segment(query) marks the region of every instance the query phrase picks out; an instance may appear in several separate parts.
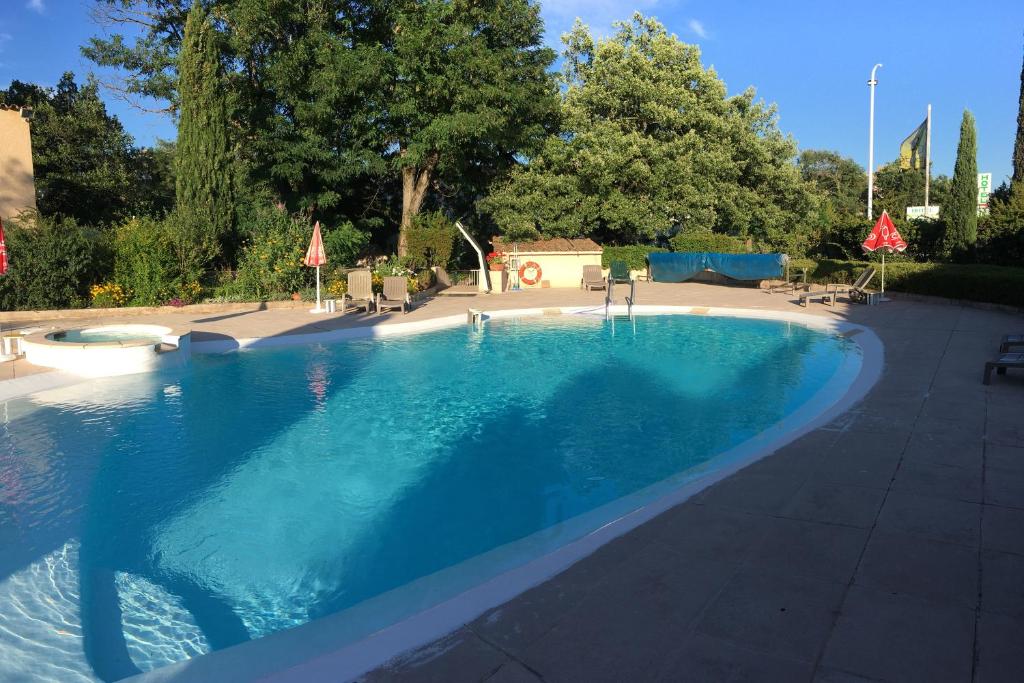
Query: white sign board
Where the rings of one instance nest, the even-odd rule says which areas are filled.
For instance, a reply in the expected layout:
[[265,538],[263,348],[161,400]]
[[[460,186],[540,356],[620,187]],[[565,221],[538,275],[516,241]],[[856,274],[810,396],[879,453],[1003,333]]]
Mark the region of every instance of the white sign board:
[[988,213],[989,205],[989,198],[992,188],[992,173],[978,173],[978,210],[979,214]]
[[906,217],[911,220],[924,218],[935,219],[939,218],[939,211],[940,207],[937,205],[931,205],[927,207],[927,213],[924,206],[908,206],[906,212],[907,216]]

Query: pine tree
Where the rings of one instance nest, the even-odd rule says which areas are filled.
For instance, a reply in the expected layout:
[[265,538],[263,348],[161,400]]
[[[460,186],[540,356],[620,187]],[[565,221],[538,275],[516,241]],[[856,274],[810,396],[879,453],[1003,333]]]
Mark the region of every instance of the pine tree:
[[966,109],[961,123],[960,137],[948,205],[943,212],[946,225],[945,244],[946,248],[954,259],[963,260],[977,240],[977,159],[975,122],[973,115]]
[[1016,185],[1024,180],[1024,64],[1022,62],[1020,95],[1019,96],[1019,105],[1016,136],[1013,155],[1013,166],[1012,185]]
[[200,2],[196,0],[186,22],[182,47],[178,56],[180,114],[176,155],[176,198],[178,211],[225,243],[230,243],[235,223],[235,209],[232,185],[232,164],[228,131],[227,106],[214,30]]

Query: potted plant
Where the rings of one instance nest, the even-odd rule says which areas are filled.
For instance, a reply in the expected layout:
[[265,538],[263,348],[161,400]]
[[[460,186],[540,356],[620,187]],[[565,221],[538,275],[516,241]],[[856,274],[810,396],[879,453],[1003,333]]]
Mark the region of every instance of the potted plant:
[[491,271],[500,271],[504,269],[505,262],[504,259],[504,253],[495,251],[488,253],[486,259],[488,267]]

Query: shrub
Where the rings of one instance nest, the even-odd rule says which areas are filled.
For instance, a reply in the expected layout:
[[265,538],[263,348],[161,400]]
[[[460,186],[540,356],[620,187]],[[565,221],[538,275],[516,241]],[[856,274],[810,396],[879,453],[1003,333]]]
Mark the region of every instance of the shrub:
[[267,207],[253,213],[254,224],[249,225],[248,238],[243,245],[233,292],[242,294],[253,300],[266,300],[274,296],[298,292],[314,282],[314,269],[304,266],[303,260],[311,233],[305,222],[293,218],[283,211],[272,207]]
[[677,234],[669,240],[672,250],[678,252],[744,253],[748,252],[745,242],[737,238],[725,234],[706,231],[684,231]]
[[123,290],[129,304],[147,306],[158,305],[174,296],[176,276],[175,257],[167,231],[160,221],[150,218],[132,218],[114,229],[114,280]]
[[[886,270],[886,290],[962,300],[1000,304],[1024,308],[1024,268],[970,264],[895,262],[890,264],[887,259]],[[861,261],[850,261],[795,259],[790,262],[790,268],[808,267],[808,280],[819,283],[839,282],[851,283],[870,265],[875,267],[879,272],[870,284],[874,289],[880,287],[880,271],[878,264]]]
[[94,240],[72,219],[54,220],[27,215],[22,219],[10,221],[7,226],[6,237],[9,265],[8,273],[0,279],[0,307],[4,310],[30,310],[84,307],[89,299],[89,289],[94,273]]
[[90,291],[93,308],[107,308],[120,307],[126,304],[127,298],[122,287],[118,283],[110,282],[92,286]]
[[456,236],[456,228],[442,212],[434,212],[416,216],[406,231],[408,264],[415,270],[435,266],[447,268],[451,259]]
[[628,246],[604,246],[602,254],[602,267],[609,268],[610,264],[613,260],[622,260],[626,262],[631,270],[644,270],[648,267],[647,258],[648,253],[665,252],[669,250],[663,248],[643,245],[632,245]]
[[351,222],[347,221],[337,226],[323,231],[323,240],[326,255],[330,266],[353,266],[369,244],[369,234],[355,228]]

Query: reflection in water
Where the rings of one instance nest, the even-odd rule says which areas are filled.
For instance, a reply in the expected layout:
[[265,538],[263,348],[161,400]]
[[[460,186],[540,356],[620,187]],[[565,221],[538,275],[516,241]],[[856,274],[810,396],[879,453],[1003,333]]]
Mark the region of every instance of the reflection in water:
[[[10,404],[16,413],[0,443],[0,539],[18,551],[0,560],[0,589],[37,566],[40,560],[77,542],[77,556],[67,561],[80,587],[68,611],[91,671],[80,663],[70,668],[110,680],[289,627],[347,607],[568,519],[682,471],[756,434],[802,404],[833,375],[850,343],[774,322],[680,316],[637,320],[637,334],[611,336],[608,322],[571,320],[491,323],[484,334],[458,329],[410,338],[199,357],[181,372],[97,381],[73,391]],[[0,665],[0,674],[33,671],[29,657]],[[0,651],[27,652],[0,628]],[[14,616],[3,628],[17,635],[21,620]]]

